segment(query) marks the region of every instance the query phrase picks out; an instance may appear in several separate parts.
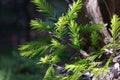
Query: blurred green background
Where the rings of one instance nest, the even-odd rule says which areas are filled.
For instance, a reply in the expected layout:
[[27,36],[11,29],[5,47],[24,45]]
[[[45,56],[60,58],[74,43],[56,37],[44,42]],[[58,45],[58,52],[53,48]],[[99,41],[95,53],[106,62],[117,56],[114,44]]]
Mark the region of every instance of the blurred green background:
[[[28,41],[32,41],[32,40],[36,39],[36,36],[40,36],[44,35],[40,33],[39,34],[31,30],[29,23],[31,19],[40,18],[44,20],[46,19],[40,13],[36,12],[34,4],[29,0],[0,0],[0,80],[42,80],[43,75],[44,77],[45,68],[40,67],[40,65],[37,65],[36,62],[39,59],[30,59],[22,57],[21,57],[19,52],[17,49],[19,46],[21,44]],[[67,8],[64,8],[68,6],[66,2],[65,4],[65,0],[48,0],[49,2],[55,6],[55,8],[59,7],[59,9],[60,13],[66,9]],[[61,5],[62,3],[62,7]]]
[[43,72],[41,71],[44,71],[39,69],[41,68],[37,65],[36,64],[34,59],[34,61],[29,59],[23,58],[21,58],[17,52],[18,51],[13,51],[11,55],[1,55],[0,58],[0,80],[42,80],[41,77],[43,76]]
[[[35,60],[31,60],[26,58],[22,58],[17,50],[18,46],[19,45],[25,42],[30,40],[30,30],[29,23],[30,19],[31,19],[37,16],[38,18],[39,16],[40,15],[35,12],[34,11],[34,5],[28,0],[0,0],[0,80],[41,80],[42,75],[43,75],[41,71],[40,72],[40,68],[37,64],[36,66]],[[31,7],[33,11],[29,12],[29,10]]]

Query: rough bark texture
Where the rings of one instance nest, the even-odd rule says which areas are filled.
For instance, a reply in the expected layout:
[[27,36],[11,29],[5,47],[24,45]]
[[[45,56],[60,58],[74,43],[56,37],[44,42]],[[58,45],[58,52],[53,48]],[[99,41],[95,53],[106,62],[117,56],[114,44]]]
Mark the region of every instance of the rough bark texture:
[[[94,23],[98,23],[96,24],[100,23],[105,24],[107,23],[108,26],[105,25],[100,31],[100,32],[104,38],[104,43],[107,43],[108,42],[110,38],[110,34],[109,34],[108,30],[110,23],[110,18],[111,18],[113,13],[115,13],[119,15],[120,15],[120,0],[103,0],[103,2],[105,6],[104,8],[102,8],[101,10],[100,8],[100,4],[99,6],[98,1],[101,1],[99,0],[88,0],[86,4],[86,6],[87,14],[90,20],[92,20],[89,22]],[[93,80],[120,80],[120,66],[118,62],[118,61],[114,63],[110,66],[112,67],[109,67],[108,71],[101,73],[97,78],[93,78]],[[101,13],[103,9],[104,12],[105,8],[104,10],[105,7],[109,16],[105,18],[107,19],[102,19],[104,18],[104,15]],[[105,14],[107,14],[106,12]],[[105,20],[105,22],[103,21]]]
[[102,35],[103,38],[104,36],[104,43],[107,43],[107,40],[111,39],[110,38],[110,36],[107,30],[106,25],[103,20],[103,18],[100,10],[100,6],[98,4],[98,0],[88,0],[87,4],[86,5],[87,14],[88,16],[91,20],[90,22],[92,23],[101,24],[105,24],[105,25],[100,31],[100,32]]

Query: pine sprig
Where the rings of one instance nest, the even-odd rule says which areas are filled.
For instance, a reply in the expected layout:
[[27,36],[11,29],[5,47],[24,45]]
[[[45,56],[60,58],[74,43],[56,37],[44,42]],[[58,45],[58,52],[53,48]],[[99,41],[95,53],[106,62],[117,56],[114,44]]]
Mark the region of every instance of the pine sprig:
[[49,4],[48,4],[46,0],[32,0],[32,1],[37,7],[37,11],[44,13],[44,15],[50,17],[54,18],[54,8]]
[[82,7],[82,0],[77,0],[72,2],[74,3],[71,5],[70,6],[69,11],[68,9],[67,16],[68,20],[73,20],[71,19],[77,18],[77,14],[80,10]]
[[60,60],[59,56],[63,53],[66,47],[65,45],[61,45],[61,43],[58,43],[60,42],[55,39],[52,39],[51,42],[50,47],[49,45],[50,49],[49,47],[49,52],[47,52],[51,54],[45,55],[45,57],[41,57],[39,62],[37,63],[40,64],[54,64],[60,61]]
[[62,45],[60,43],[58,40],[54,39],[51,40],[51,46],[54,48],[56,48]]
[[39,55],[44,53],[49,47],[49,43],[48,45],[47,40],[37,40],[39,41],[34,41],[26,43],[20,46],[19,49],[21,53],[21,56],[30,57],[30,58],[36,56],[34,55],[38,55],[39,53]]
[[39,19],[34,19],[36,20],[31,20],[30,24],[32,28],[32,29],[41,30],[50,30],[50,28],[51,28],[49,24],[46,23]]
[[66,27],[66,23],[67,25],[68,21],[66,17],[67,16],[62,15],[58,20],[58,22],[54,24],[56,25],[55,29],[55,33],[58,38],[62,38],[65,33],[65,32],[67,28]]
[[44,76],[43,80],[54,80],[55,75],[55,71],[53,66],[51,65],[46,72],[45,76]]
[[[108,59],[103,67],[99,68],[94,68],[93,67],[92,72],[95,76],[95,77],[99,75],[98,74],[102,73],[103,76],[107,74],[103,74],[105,71],[106,73],[109,67],[109,63],[110,64],[113,56],[111,55]],[[101,63],[101,62],[100,61],[100,63]]]
[[116,41],[116,40],[120,35],[120,19],[117,15],[113,15],[113,18],[111,20],[111,24],[112,22],[110,32],[112,36],[112,41],[111,39],[112,42]]
[[103,24],[87,24],[85,25],[79,25],[80,29],[80,33],[82,34],[83,33],[91,33],[91,32],[100,30],[103,26]]
[[93,68],[101,63],[99,62],[95,62],[93,61],[97,58],[95,57],[98,57],[98,54],[94,55],[92,55],[89,57],[85,59],[81,59],[78,61],[72,64],[68,64],[67,63],[66,68],[68,72],[71,71],[73,72],[73,74],[69,76],[66,80],[78,80],[79,78],[82,74],[83,73],[87,71],[89,71],[93,69],[95,69]]
[[38,63],[36,64],[42,64],[40,65],[44,64],[48,64],[51,65],[56,63],[60,61],[58,56],[54,54],[48,54],[50,55],[45,55],[45,57],[41,57]]
[[116,50],[120,48],[119,44],[120,46],[120,41],[118,37],[120,36],[120,18],[116,15],[114,14],[112,19],[111,20],[111,28],[109,29],[111,34],[111,39],[109,41],[110,43],[104,46],[103,49],[104,50],[106,51],[107,48],[107,53],[112,53],[116,54]]
[[75,23],[72,19],[71,21],[68,28],[69,28],[70,31],[69,34],[71,38],[70,39],[72,43],[75,47],[76,48],[80,48],[80,41],[81,43],[80,34],[79,36],[80,29],[76,22]]
[[50,51],[53,57],[54,56],[59,57],[62,53],[63,55],[64,50],[65,52],[66,46],[66,45],[61,44],[58,40],[54,39],[53,40],[52,38],[51,43],[52,41]]
[[97,46],[99,44],[98,40],[99,42],[99,36],[97,32],[95,31],[94,30],[91,34],[91,43],[93,46]]

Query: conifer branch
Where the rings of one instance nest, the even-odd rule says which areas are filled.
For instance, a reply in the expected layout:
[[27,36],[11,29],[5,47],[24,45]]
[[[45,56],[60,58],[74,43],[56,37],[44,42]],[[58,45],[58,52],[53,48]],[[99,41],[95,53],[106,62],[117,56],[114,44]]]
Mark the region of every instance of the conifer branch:
[[51,28],[49,24],[46,23],[39,19],[34,19],[36,20],[31,20],[30,24],[32,28],[32,29],[41,30],[50,30],[50,28]]
[[46,0],[32,0],[32,1],[37,7],[37,11],[44,13],[44,15],[49,17],[54,18],[55,14],[54,16],[54,8],[49,4],[48,4]]

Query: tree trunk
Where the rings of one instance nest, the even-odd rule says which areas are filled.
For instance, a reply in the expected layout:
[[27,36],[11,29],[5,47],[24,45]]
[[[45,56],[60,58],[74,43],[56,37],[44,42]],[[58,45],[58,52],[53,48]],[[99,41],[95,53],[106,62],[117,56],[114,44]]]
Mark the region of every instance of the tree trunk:
[[103,38],[104,36],[104,43],[107,43],[110,38],[110,34],[108,32],[106,27],[107,25],[104,23],[102,15],[100,11],[100,8],[98,4],[98,0],[88,0],[87,4],[86,5],[87,14],[91,21],[89,22],[99,24],[105,24],[104,26],[100,31],[100,32],[102,35]]

